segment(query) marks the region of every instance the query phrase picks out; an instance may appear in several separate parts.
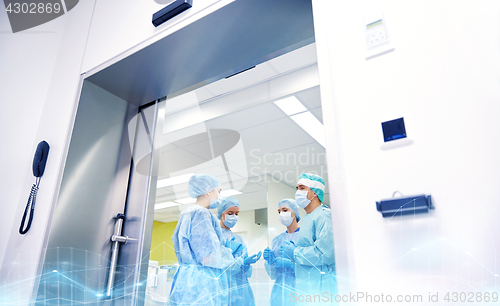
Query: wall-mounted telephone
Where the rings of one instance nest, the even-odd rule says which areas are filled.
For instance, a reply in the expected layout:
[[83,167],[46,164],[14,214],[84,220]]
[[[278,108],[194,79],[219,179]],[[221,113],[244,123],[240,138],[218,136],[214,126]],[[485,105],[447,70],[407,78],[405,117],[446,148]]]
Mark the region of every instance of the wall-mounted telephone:
[[[24,213],[22,221],[19,229],[19,233],[23,235],[27,233],[31,226],[33,218],[36,200],[37,192],[38,191],[41,177],[43,175],[45,168],[50,147],[46,141],[41,141],[38,145],[35,154],[32,168],[33,174],[36,178],[35,184],[33,184]],[[24,226],[28,212],[30,213],[28,223],[24,229]]]

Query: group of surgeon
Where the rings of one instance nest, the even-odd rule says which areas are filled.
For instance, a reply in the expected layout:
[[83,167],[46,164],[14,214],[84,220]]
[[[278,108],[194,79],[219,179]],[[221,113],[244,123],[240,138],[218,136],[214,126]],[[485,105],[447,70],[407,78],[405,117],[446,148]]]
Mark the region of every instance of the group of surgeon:
[[[261,258],[262,252],[249,256],[246,245],[240,236],[230,230],[238,221],[239,201],[231,197],[220,199],[221,183],[217,178],[208,174],[196,174],[191,177],[188,183],[188,194],[197,201],[182,212],[172,238],[179,265],[172,284],[168,305],[255,306],[255,300],[253,292],[248,280],[252,273],[252,266]],[[299,177],[295,199],[283,199],[278,204],[279,221],[286,227],[286,231],[280,234],[272,240],[272,245],[264,250],[263,256],[267,273],[275,282],[271,292],[270,305],[300,305],[303,300],[308,305],[330,305],[322,301],[311,302],[304,297],[321,296],[325,293],[336,295],[337,288],[331,218],[330,209],[322,204],[324,195],[325,185],[324,181],[319,175],[304,173]],[[305,210],[306,214],[301,219],[299,207]],[[217,209],[216,217],[209,209]]]

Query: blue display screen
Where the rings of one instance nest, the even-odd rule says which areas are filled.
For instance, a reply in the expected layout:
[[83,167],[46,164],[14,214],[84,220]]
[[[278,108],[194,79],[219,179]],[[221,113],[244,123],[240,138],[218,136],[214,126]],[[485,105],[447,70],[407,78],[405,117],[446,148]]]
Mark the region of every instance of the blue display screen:
[[394,120],[388,121],[382,123],[382,127],[384,136],[384,142],[386,142],[402,138],[406,138],[407,137],[403,118],[399,118]]

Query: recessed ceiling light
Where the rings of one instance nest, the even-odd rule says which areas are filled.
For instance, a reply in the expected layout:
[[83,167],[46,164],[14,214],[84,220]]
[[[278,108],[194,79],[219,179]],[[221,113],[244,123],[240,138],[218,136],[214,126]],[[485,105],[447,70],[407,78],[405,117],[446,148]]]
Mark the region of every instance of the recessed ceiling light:
[[196,202],[196,199],[194,198],[188,197],[190,198],[184,198],[179,200],[175,200],[176,203],[183,204],[191,204]]
[[310,112],[306,112],[291,116],[289,117],[293,120],[322,146],[325,147],[325,133],[323,124]]
[[169,178],[157,181],[157,189],[166,187],[180,184],[185,183],[187,183],[189,180],[194,174],[195,173],[190,173],[186,174]]
[[234,189],[231,189],[227,190],[222,190],[220,194],[222,198],[223,197],[227,197],[241,194],[243,193],[239,191]]
[[274,102],[277,106],[289,116],[303,112],[307,111],[307,109],[295,96],[291,96]]
[[177,206],[180,204],[171,201],[167,201],[169,202],[166,202],[155,204],[154,210],[157,210],[166,208],[171,207]]
[[[230,190],[225,190],[221,191],[220,196],[223,197],[227,197],[242,194],[242,192],[232,189],[228,189]],[[178,200],[174,200],[176,203],[181,204],[192,204],[196,202],[196,199],[194,198],[189,197],[187,198],[180,199]]]

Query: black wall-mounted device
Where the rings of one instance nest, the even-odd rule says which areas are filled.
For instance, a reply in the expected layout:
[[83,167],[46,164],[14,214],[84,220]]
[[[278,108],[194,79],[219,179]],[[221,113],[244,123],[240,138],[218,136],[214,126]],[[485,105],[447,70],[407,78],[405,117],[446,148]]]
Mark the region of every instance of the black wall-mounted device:
[[[36,178],[35,183],[32,187],[24,213],[21,224],[19,229],[19,233],[23,235],[27,233],[31,226],[34,214],[37,193],[39,188],[40,180],[44,172],[47,160],[50,147],[46,141],[41,141],[38,145],[35,154],[32,167],[33,174]],[[28,213],[29,213],[29,219],[25,229],[25,224]]]
[[404,215],[422,213],[427,213],[430,209],[434,209],[434,206],[432,204],[431,195],[419,195],[417,196],[401,197],[384,200],[377,202],[376,203],[377,210],[382,213],[383,217],[388,217]]
[[46,141],[43,141],[38,144],[35,154],[33,162],[33,175],[36,177],[40,177],[43,175],[45,168],[50,147]]
[[404,118],[399,118],[393,120],[387,121],[382,123],[382,126],[384,138],[384,142],[386,142],[402,138],[407,138],[406,131],[404,122]]
[[163,23],[184,11],[192,7],[192,0],[176,0],[164,8],[157,12],[153,14],[152,22],[155,27],[157,27]]

